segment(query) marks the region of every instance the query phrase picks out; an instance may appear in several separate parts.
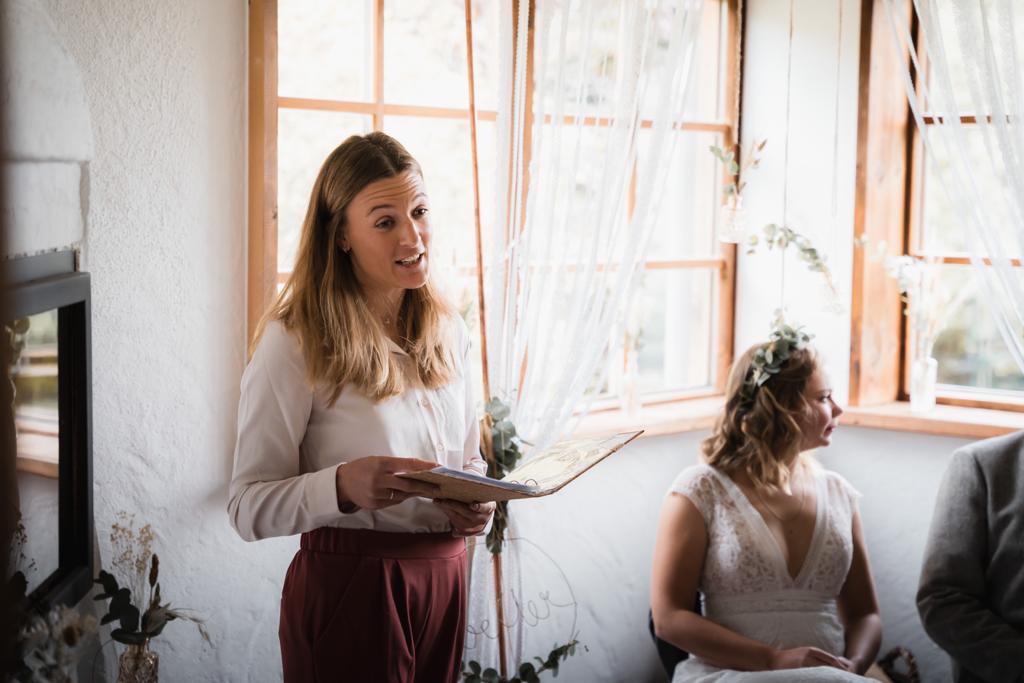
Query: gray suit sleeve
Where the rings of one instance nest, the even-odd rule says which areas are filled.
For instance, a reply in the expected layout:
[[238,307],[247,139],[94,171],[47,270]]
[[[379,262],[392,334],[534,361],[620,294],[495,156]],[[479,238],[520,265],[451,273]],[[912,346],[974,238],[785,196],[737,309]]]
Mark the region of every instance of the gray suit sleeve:
[[964,668],[987,681],[1018,681],[1024,674],[1024,636],[990,609],[985,577],[989,557],[988,498],[987,485],[972,451],[965,449],[955,452],[941,485],[928,539],[917,598],[918,609],[926,631],[933,640]]

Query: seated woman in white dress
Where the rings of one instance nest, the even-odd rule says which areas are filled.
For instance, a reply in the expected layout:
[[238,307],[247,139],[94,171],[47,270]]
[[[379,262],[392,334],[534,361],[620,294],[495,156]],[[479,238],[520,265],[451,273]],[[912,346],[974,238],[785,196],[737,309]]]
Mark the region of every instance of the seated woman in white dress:
[[[673,682],[794,681],[860,681],[877,654],[881,636],[881,622],[856,503],[859,494],[839,475],[825,470],[807,455],[808,450],[829,445],[841,408],[833,401],[830,382],[804,332],[780,325],[769,342],[752,347],[738,359],[729,375],[726,404],[711,436],[702,443],[703,463],[680,472],[664,501],[655,548],[650,605],[657,635],[692,655],[677,666]],[[703,597],[703,616],[693,611],[698,590]]]

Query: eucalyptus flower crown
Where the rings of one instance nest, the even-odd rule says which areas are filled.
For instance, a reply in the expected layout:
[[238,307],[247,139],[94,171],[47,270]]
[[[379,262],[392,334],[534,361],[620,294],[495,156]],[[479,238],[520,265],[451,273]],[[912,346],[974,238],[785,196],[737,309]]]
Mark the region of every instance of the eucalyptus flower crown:
[[783,365],[793,353],[807,347],[814,335],[804,331],[802,326],[793,326],[785,322],[781,311],[777,311],[772,323],[772,330],[769,336],[769,341],[760,346],[754,354],[740,393],[742,398],[748,401],[753,400],[756,391],[772,377],[780,371]]

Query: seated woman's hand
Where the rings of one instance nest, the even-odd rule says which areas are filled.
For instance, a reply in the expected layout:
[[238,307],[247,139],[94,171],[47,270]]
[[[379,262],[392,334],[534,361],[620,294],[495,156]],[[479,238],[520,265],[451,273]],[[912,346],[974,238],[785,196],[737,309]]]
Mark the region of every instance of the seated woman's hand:
[[848,666],[849,660],[835,656],[823,650],[813,647],[802,647],[775,651],[771,657],[770,670],[777,670],[827,666],[847,671],[851,670]]
[[434,501],[448,517],[453,527],[453,534],[457,536],[472,536],[482,532],[496,507],[495,502],[479,503],[466,503],[458,501],[445,499],[438,499]]
[[411,497],[419,496],[430,497],[436,494],[438,487],[432,484],[398,477],[397,473],[432,469],[438,466],[436,462],[407,458],[383,456],[370,456],[342,464],[336,469],[336,488],[339,508],[343,511],[354,506],[372,510],[384,508],[398,504]]

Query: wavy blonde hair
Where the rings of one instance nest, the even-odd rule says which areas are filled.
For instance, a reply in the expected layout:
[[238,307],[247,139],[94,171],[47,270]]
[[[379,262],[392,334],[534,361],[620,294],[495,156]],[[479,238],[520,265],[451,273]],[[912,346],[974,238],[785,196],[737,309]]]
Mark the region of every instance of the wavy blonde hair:
[[727,472],[743,471],[759,487],[779,486],[788,476],[787,462],[799,454],[803,435],[800,425],[802,416],[809,410],[804,393],[809,380],[819,366],[818,354],[810,346],[794,351],[771,378],[748,395],[744,390],[744,384],[750,377],[753,356],[764,344],[758,344],[751,347],[734,362],[727,382],[725,407],[718,419],[712,433],[701,445],[704,462]]
[[[277,298],[260,322],[251,345],[253,350],[268,322],[276,319],[299,338],[311,385],[329,386],[329,403],[334,404],[345,385],[352,385],[377,402],[402,393],[407,380],[400,361],[392,357],[385,328],[372,312],[349,255],[337,244],[345,225],[346,209],[358,193],[371,183],[410,171],[422,176],[420,165],[398,141],[379,131],[365,135],[348,137],[327,157],[316,178],[303,224],[295,267]],[[450,324],[453,310],[429,280],[422,288],[405,290],[397,318],[402,347],[413,361],[417,380],[428,388],[437,388],[451,381],[455,373]]]

